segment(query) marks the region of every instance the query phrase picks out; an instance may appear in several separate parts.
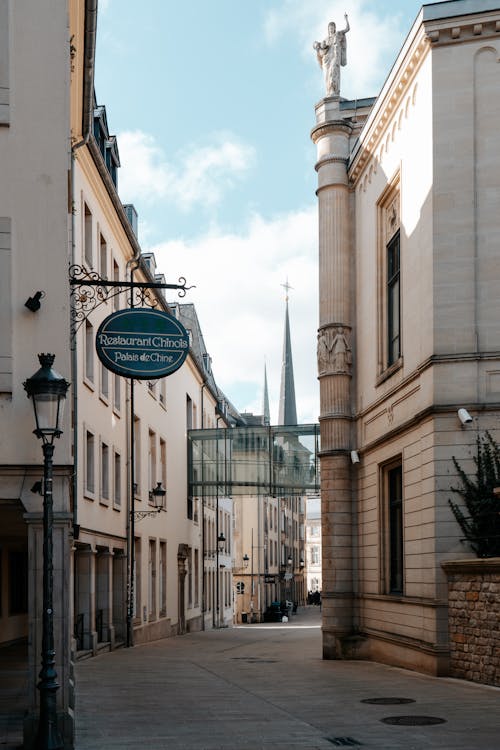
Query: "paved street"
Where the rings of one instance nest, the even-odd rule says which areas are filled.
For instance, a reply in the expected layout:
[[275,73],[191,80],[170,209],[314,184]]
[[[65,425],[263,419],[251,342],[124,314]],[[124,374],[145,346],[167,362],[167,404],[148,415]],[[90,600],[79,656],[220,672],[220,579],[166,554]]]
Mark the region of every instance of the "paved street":
[[[193,634],[105,654],[77,664],[77,750],[100,750],[145,747],[149,750],[280,750],[326,750],[339,747],[392,750],[424,750],[429,747],[444,750],[497,750],[500,746],[500,689],[474,685],[458,680],[432,678],[404,670],[363,662],[331,662],[321,660],[321,639],[318,607],[303,608],[288,624],[252,625]],[[444,724],[399,726],[382,723],[383,718],[400,716],[445,719]],[[415,702],[396,705],[372,705],[361,701],[382,698],[405,698]]]

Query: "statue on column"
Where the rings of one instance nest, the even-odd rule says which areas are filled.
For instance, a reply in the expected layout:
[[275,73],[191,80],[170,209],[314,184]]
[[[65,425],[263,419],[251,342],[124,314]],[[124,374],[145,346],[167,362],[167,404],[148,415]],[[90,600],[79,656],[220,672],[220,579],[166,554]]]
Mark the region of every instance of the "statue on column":
[[346,56],[346,34],[350,29],[347,13],[345,15],[346,27],[342,30],[337,31],[335,22],[330,22],[328,26],[328,37],[321,42],[315,41],[313,47],[315,49],[320,67],[323,69],[327,97],[340,95],[340,66],[345,66],[347,61]]

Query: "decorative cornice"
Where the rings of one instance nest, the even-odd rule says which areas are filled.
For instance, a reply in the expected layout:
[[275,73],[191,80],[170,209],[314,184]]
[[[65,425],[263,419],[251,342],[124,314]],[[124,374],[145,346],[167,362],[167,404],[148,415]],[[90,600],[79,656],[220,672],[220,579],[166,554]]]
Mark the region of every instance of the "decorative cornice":
[[[400,72],[395,79],[391,87],[380,104],[380,108],[373,121],[369,122],[367,130],[360,141],[359,149],[352,159],[350,174],[351,181],[355,182],[368,162],[373,159],[382,138],[387,132],[387,125],[401,106],[404,99],[408,94],[412,83],[430,47],[430,42],[422,29],[417,36]],[[378,101],[374,106],[374,110],[378,110]]]
[[321,138],[335,132],[343,132],[349,136],[353,129],[347,120],[333,120],[320,123],[313,128],[311,132],[311,138],[315,144]]
[[441,46],[466,42],[471,41],[476,41],[479,36],[485,39],[498,38],[500,31],[500,19],[498,11],[490,11],[492,12],[482,14],[483,21],[477,22],[477,16],[465,16],[424,23],[425,31],[426,35],[432,46]]
[[404,98],[409,95],[411,85],[428,51],[434,47],[472,42],[477,41],[479,37],[483,40],[498,40],[500,33],[500,12],[497,10],[481,14],[482,22],[477,22],[478,14],[437,20],[424,21],[418,30],[406,57],[390,88],[379,103],[374,104],[375,116],[369,118],[368,126],[351,161],[350,180],[355,183],[366,166],[371,160],[376,160],[375,154],[382,139],[388,132],[387,126],[402,104]]
[[320,159],[318,161],[315,165],[315,170],[318,171],[323,166],[330,163],[339,163],[343,164],[347,167],[348,162],[348,158],[344,157],[335,156],[334,154],[326,154]]
[[[393,386],[355,415],[356,419],[363,418],[370,412],[376,409],[398,392],[402,391],[405,387],[417,379],[428,369],[433,366],[437,365],[453,363],[461,363],[467,361],[500,361],[500,351],[494,351],[492,352],[470,352],[432,355],[422,362],[411,372],[403,379],[394,384]],[[402,365],[398,361],[395,367],[388,370],[380,375],[376,382],[376,386],[379,386],[394,374],[400,370]]]

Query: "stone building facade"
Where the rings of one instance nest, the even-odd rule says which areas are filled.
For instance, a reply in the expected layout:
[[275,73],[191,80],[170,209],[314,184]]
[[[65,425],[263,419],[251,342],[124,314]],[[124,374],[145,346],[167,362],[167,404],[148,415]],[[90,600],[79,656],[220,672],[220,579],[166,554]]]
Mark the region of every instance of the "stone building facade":
[[[323,582],[323,646],[325,658],[352,657],[371,658],[436,674],[449,673],[447,581],[441,563],[470,555],[446,500],[455,476],[452,455],[469,468],[476,435],[488,429],[497,437],[500,424],[500,298],[499,217],[500,134],[496,125],[500,112],[499,36],[500,6],[490,0],[460,0],[423,6],[377,98],[348,101],[336,96],[319,101],[312,136],[317,148],[320,280],[318,359],[320,391]],[[460,421],[457,410],[465,408],[468,416]]]

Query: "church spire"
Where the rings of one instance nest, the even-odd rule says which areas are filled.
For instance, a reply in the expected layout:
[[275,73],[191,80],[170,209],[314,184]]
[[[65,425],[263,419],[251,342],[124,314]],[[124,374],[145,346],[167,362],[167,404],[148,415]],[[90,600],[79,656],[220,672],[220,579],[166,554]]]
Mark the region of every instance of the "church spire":
[[267,371],[266,364],[264,370],[264,382],[263,405],[263,421],[265,425],[270,425],[270,417],[269,396],[268,392]]
[[285,326],[282,361],[281,384],[280,391],[279,414],[278,424],[283,425],[297,425],[297,417],[295,393],[290,331],[288,305],[288,292],[292,287],[288,284],[288,278],[286,284],[281,285],[286,289],[286,303]]

